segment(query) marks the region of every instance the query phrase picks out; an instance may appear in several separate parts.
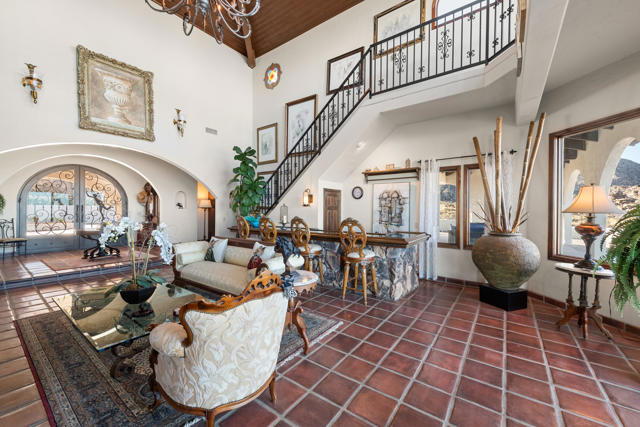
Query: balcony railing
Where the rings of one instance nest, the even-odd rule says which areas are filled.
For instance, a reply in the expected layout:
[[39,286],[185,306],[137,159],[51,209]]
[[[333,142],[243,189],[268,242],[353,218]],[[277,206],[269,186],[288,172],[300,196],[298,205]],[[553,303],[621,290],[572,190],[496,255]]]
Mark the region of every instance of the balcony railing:
[[486,64],[515,42],[516,30],[516,0],[478,0],[371,45],[364,53],[358,64],[353,68],[337,91],[328,101],[267,181],[266,190],[259,209],[265,214],[275,207],[280,199],[315,158],[319,156],[331,138],[367,95],[373,96],[482,64]]

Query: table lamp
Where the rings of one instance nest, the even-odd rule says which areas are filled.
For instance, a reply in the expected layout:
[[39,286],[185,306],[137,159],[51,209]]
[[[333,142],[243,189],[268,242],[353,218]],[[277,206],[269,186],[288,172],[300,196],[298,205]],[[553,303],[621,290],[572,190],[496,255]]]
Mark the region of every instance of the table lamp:
[[603,234],[604,230],[602,227],[594,222],[595,214],[600,214],[623,213],[610,199],[602,188],[594,184],[581,187],[578,194],[569,207],[562,211],[564,213],[570,213],[587,214],[586,222],[580,224],[575,227],[576,232],[580,235],[585,245],[586,249],[584,258],[574,264],[575,267],[589,269],[593,269],[596,263],[591,256],[591,247],[596,238]]

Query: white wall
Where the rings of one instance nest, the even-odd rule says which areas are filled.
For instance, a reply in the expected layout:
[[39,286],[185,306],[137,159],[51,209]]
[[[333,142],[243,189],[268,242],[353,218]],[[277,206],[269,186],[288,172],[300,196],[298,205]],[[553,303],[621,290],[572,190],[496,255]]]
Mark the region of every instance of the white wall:
[[[0,159],[9,149],[53,143],[96,143],[128,148],[155,156],[177,166],[207,186],[215,196],[228,194],[228,181],[231,175],[232,145],[248,146],[252,140],[252,71],[246,64],[246,59],[228,47],[218,45],[215,40],[196,29],[189,38],[183,34],[181,21],[176,17],[151,11],[144,1],[114,0],[55,1],[35,0],[29,1],[6,2],[0,15],[0,81],[4,82],[0,110],[3,126],[3,134],[0,140]],[[155,142],[127,138],[79,129],[78,123],[76,71],[76,47],[79,43],[89,49],[154,73],[153,82],[154,96]],[[44,81],[44,87],[39,95],[38,104],[34,105],[27,90],[21,86],[20,80],[27,72],[25,62],[35,63]],[[179,137],[172,122],[176,107],[183,109],[187,123],[184,139]],[[217,228],[222,229],[234,222],[230,211],[221,210],[217,218]],[[204,133],[205,126],[218,129],[218,136]],[[183,223],[174,223],[175,227],[184,227]]]
[[[540,249],[543,256],[542,266],[529,283],[529,288],[539,293],[561,300],[566,299],[567,287],[567,275],[554,270],[554,261],[546,259],[547,248],[548,208],[548,179],[549,133],[557,131],[621,112],[640,107],[640,53],[619,61],[544,95],[540,111],[546,111],[548,116],[538,161],[534,173],[529,196],[529,214],[528,229],[532,231],[527,235]],[[629,306],[624,309],[624,318],[614,311],[612,316],[635,325],[640,325],[640,316]],[[610,315],[607,302],[612,285],[612,281],[602,281],[600,296],[603,307],[602,314]],[[593,285],[588,289],[593,292]]]
[[[148,155],[116,147],[110,147],[99,145],[75,144],[62,144],[16,150],[0,155],[0,170],[5,171],[0,177],[0,192],[5,196],[7,203],[2,216],[7,218],[18,217],[18,195],[25,182],[37,172],[50,166],[74,163],[96,167],[111,175],[123,185],[129,200],[130,215],[143,215],[135,197],[146,181],[150,182],[159,195],[160,221],[168,225],[171,239],[176,242],[196,240],[197,235],[197,182],[188,174],[168,163]],[[180,191],[186,192],[187,205],[185,209],[178,209],[175,205],[176,194]]]
[[[505,152],[522,144],[522,129],[515,126],[512,106],[496,108],[445,117],[397,127],[387,139],[353,171],[343,184],[344,190],[342,194],[342,217],[352,216],[357,217],[368,230],[373,229],[372,214],[375,202],[372,198],[373,184],[366,184],[362,173],[365,169],[377,167],[383,170],[388,163],[403,165],[406,158],[410,158],[413,166],[417,166],[417,159],[440,158],[474,154],[472,137],[477,136],[481,142],[483,152],[492,152],[492,133],[495,128],[495,121],[498,116],[503,115],[503,145]],[[471,250],[440,248],[438,254],[438,274],[442,276],[477,281],[481,281],[482,277],[471,261]],[[476,163],[475,158],[442,161],[441,166],[459,165]],[[364,196],[358,200],[351,198],[351,189],[355,186],[361,186],[364,190]],[[410,202],[415,219],[417,217],[419,201],[417,197]],[[514,164],[518,166],[521,152],[514,156]],[[463,197],[465,190],[461,187],[459,197]],[[460,215],[465,207],[462,200]],[[414,221],[412,230],[416,231],[416,222]],[[464,176],[461,183],[464,187]]]

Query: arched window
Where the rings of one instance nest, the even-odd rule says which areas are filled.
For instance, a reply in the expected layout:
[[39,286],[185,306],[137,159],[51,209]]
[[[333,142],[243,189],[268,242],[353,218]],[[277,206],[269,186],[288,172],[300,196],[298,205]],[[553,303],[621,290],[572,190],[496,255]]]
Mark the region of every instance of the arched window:
[[30,251],[63,250],[78,249],[82,244],[78,231],[99,231],[105,222],[116,221],[127,214],[127,199],[124,190],[116,180],[104,172],[88,167],[77,165],[65,165],[46,169],[33,176],[24,185],[19,196],[19,219],[18,224],[20,235],[29,238]]

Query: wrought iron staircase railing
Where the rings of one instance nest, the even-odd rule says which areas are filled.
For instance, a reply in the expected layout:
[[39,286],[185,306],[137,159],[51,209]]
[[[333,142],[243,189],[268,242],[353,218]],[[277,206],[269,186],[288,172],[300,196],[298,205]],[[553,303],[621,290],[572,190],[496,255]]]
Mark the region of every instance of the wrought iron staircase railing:
[[365,98],[380,94],[489,62],[514,43],[516,36],[516,0],[477,0],[412,28],[374,43],[364,53],[358,64],[353,68],[337,91],[330,98],[267,181],[265,194],[259,208],[265,214],[274,208],[281,198],[311,163],[322,151],[344,122]]

